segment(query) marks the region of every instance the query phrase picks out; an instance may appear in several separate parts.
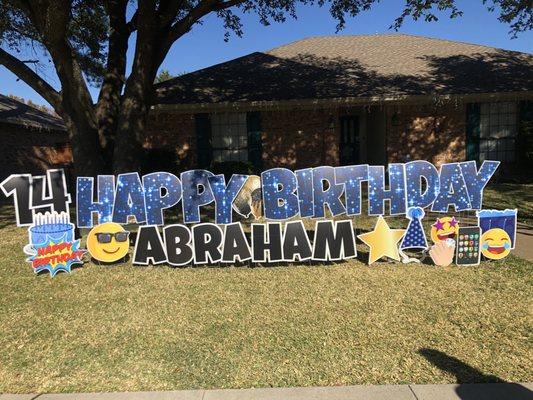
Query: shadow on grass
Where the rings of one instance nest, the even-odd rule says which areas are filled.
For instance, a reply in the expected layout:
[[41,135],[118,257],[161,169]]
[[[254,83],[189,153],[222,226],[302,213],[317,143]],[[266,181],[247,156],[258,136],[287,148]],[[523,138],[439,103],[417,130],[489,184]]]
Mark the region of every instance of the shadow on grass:
[[[477,369],[454,357],[435,349],[422,348],[418,352],[431,363],[443,371],[453,374],[456,378],[458,385],[456,389],[457,396],[463,400],[472,400],[476,399],[493,400],[505,400],[507,399],[524,400],[533,398],[533,393],[528,389],[520,384],[508,382],[494,375],[488,375]],[[497,385],[491,386],[489,390],[486,386],[469,385],[476,383],[494,383]]]

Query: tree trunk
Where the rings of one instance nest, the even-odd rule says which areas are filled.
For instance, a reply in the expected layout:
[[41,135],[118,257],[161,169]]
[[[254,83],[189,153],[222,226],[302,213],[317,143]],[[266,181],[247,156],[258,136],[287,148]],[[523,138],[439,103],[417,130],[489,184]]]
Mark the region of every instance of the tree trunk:
[[109,169],[106,166],[102,153],[102,149],[99,142],[97,129],[82,118],[73,119],[70,115],[63,114],[62,116],[67,126],[72,152],[74,169],[73,176],[95,176],[99,174],[108,173]]
[[103,156],[107,169],[112,170],[114,146],[118,123],[118,119],[121,103],[121,95],[125,80],[126,62],[126,56],[131,29],[126,20],[127,0],[121,0],[117,1],[110,1],[106,3],[109,19],[110,28],[109,33],[108,56],[106,70],[100,91],[99,97],[96,108],[96,118],[100,140],[103,148]]
[[103,148],[98,132],[93,103],[85,82],[82,71],[75,58],[74,52],[64,38],[60,38],[57,42],[50,44],[48,48],[53,60],[62,88],[61,115],[67,123],[73,156],[75,176],[92,176],[106,172],[104,161]]
[[115,174],[127,172],[140,171],[142,152],[145,135],[145,127],[152,96],[154,79],[160,64],[156,56],[160,39],[158,35],[158,22],[155,12],[155,1],[139,2],[137,36],[134,61],[131,74],[128,78],[126,83],[119,113],[113,156],[113,170]]
[[113,173],[117,174],[127,172],[131,172],[140,171],[143,145],[145,134],[146,119],[148,114],[149,106],[148,95],[143,87],[142,83],[134,82],[126,85],[126,88],[119,115],[115,140],[113,158]]

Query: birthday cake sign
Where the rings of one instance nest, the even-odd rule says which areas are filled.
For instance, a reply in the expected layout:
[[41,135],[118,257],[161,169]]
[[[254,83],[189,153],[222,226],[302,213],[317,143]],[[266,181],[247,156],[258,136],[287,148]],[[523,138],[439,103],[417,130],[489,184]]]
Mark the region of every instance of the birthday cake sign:
[[[323,166],[292,171],[283,167],[265,170],[260,176],[234,174],[227,182],[224,176],[200,169],[185,171],[178,176],[168,172],[156,172],[140,176],[137,172],[93,177],[78,177],[76,185],[76,226],[89,230],[87,241],[89,253],[96,263],[121,263],[129,259],[130,240],[135,238],[131,258],[133,265],[166,264],[176,266],[222,263],[255,262],[333,261],[358,257],[357,239],[369,247],[368,264],[384,258],[406,262],[420,262],[421,258],[406,253],[414,251],[428,254],[436,265],[449,265],[455,260],[458,265],[478,265],[482,255],[488,259],[502,259],[515,246],[516,210],[482,210],[483,191],[500,164],[496,161],[486,161],[478,168],[474,161],[442,164],[439,169],[427,161],[420,160],[406,163],[394,163],[387,166],[357,165],[335,167]],[[72,264],[81,262],[82,251],[74,237],[74,226],[68,218],[71,199],[62,170],[48,170],[46,176],[10,175],[0,186],[6,196],[14,196],[17,226],[29,226],[31,261],[36,273],[45,268],[52,275],[61,270],[69,272]],[[374,230],[355,235],[354,217],[362,214],[363,200],[367,201],[368,215],[377,217]],[[466,226],[448,213],[477,210],[478,224]],[[422,221],[428,211],[441,214],[432,225],[430,235],[434,245],[429,247]],[[403,227],[392,229],[386,221],[386,215],[405,216]],[[207,207],[214,209],[214,222],[203,222],[201,211]],[[180,211],[181,223],[165,224],[165,216]],[[302,219],[315,219],[314,230],[307,232]],[[137,224],[136,233],[131,235],[124,227]],[[250,233],[245,232],[243,221],[251,220]],[[328,218],[342,215],[350,218],[342,220]]]
[[59,271],[70,272],[73,265],[78,264],[82,264],[81,258],[86,251],[80,249],[80,240],[74,240],[74,224],[70,223],[69,216],[66,212],[58,213],[54,211],[43,214],[39,213],[35,215],[34,222],[28,229],[29,235],[29,245],[25,246],[24,250],[30,257],[26,260],[30,262],[35,273],[44,271],[48,271],[53,278]]

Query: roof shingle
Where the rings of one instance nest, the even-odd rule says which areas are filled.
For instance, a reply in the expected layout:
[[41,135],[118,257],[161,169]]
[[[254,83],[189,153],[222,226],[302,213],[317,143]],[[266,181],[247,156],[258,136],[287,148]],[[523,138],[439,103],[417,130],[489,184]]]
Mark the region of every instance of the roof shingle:
[[488,93],[533,91],[533,55],[477,45],[401,34],[313,37],[275,48],[265,53],[257,52],[172,79],[157,85],[156,104],[185,104],[316,99],[384,97],[410,95]]
[[66,126],[64,124],[62,119],[53,115],[49,114],[31,106],[9,97],[0,94],[0,122],[2,122],[39,129],[52,130],[66,130]]

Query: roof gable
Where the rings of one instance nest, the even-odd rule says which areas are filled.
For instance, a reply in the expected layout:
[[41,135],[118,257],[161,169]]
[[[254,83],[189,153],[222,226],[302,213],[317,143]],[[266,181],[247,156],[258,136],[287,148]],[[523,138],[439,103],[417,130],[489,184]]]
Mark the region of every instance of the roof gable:
[[533,55],[483,46],[407,35],[392,34],[388,35],[312,37],[273,49],[265,53],[258,52],[169,80],[157,86],[157,104],[181,104],[291,100],[306,99],[354,98],[412,95],[486,93],[526,91],[533,91]]

